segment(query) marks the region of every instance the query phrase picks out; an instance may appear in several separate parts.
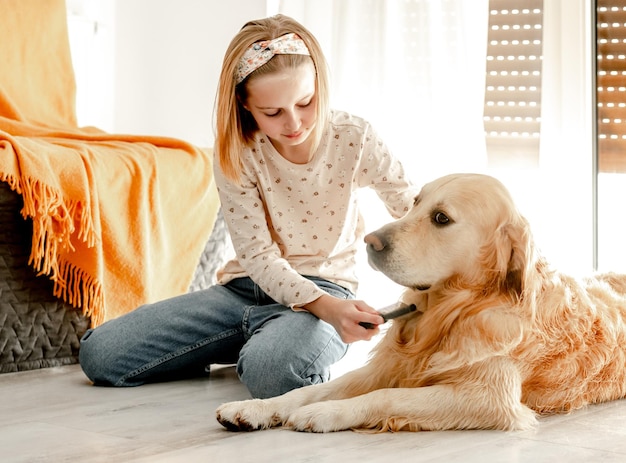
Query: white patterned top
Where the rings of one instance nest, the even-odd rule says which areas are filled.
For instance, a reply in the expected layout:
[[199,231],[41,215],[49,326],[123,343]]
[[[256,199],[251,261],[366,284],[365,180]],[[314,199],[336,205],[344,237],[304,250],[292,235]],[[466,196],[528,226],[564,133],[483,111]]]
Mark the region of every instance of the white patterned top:
[[234,278],[248,276],[276,301],[294,309],[320,297],[324,292],[302,275],[321,277],[356,292],[355,256],[364,236],[364,223],[358,208],[356,190],[365,187],[374,188],[394,219],[403,216],[411,207],[416,190],[405,175],[403,167],[390,153],[386,146],[366,121],[346,113],[334,111],[318,149],[307,164],[294,164],[282,157],[264,134],[258,134],[253,148],[246,149],[243,157],[244,171],[240,187],[224,179],[216,156],[214,164],[216,182],[221,200],[223,214],[237,255],[217,272],[218,284],[224,284]]

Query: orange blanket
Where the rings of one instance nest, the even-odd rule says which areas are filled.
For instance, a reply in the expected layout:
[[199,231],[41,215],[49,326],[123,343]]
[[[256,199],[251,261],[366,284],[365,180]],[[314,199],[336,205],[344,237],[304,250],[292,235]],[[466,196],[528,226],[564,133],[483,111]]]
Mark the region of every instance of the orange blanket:
[[169,138],[107,134],[97,129],[76,127],[73,110],[74,88],[63,0],[3,0],[0,4],[0,165],[0,180],[22,195],[24,201],[23,216],[33,220],[31,263],[35,269],[53,279],[55,294],[90,315],[94,326],[123,314],[142,304],[185,292],[191,281],[200,256],[214,224],[219,204],[213,180],[210,154],[181,141]]

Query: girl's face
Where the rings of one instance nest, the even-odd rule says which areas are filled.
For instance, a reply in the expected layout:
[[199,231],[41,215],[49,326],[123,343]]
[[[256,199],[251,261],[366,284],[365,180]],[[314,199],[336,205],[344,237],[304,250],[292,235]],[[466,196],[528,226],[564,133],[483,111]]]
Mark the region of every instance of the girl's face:
[[253,116],[260,130],[269,137],[276,149],[283,155],[292,152],[293,148],[306,143],[316,122],[316,107],[315,70],[312,63],[306,63],[294,69],[287,69],[254,78],[247,85],[248,100],[244,106]]

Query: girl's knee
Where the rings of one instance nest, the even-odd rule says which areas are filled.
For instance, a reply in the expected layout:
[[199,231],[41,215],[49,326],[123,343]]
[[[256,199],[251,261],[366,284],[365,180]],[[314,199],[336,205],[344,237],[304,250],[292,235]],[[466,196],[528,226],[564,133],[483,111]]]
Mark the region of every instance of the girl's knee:
[[92,328],[85,333],[80,342],[79,355],[79,363],[82,370],[89,380],[96,383],[95,379],[97,376],[98,364],[96,354],[98,350],[93,339],[91,339],[93,332]]
[[117,380],[113,372],[110,367],[110,356],[111,350],[96,332],[90,329],[85,334],[80,341],[79,358],[79,363],[82,370],[87,377],[94,385],[109,386],[114,386]]
[[299,365],[295,356],[285,358],[278,355],[264,355],[258,352],[252,353],[242,353],[237,365],[237,371],[240,379],[254,398],[268,398],[277,396],[298,388],[323,382],[329,379],[329,368],[317,368],[321,371],[314,371],[310,368]]

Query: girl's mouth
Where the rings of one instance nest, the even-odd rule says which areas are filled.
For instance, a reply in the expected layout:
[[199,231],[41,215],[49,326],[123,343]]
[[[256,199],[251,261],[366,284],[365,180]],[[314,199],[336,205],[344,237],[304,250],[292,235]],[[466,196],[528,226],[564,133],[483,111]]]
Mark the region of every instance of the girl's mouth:
[[289,134],[285,135],[285,137],[291,139],[295,139],[299,138],[302,134],[303,133],[301,130],[300,132],[292,133],[294,134]]

